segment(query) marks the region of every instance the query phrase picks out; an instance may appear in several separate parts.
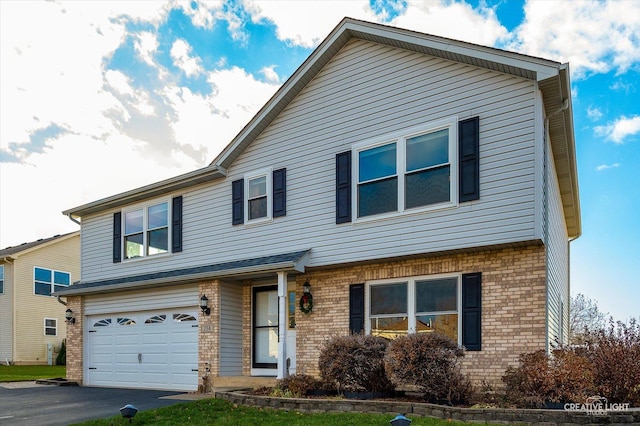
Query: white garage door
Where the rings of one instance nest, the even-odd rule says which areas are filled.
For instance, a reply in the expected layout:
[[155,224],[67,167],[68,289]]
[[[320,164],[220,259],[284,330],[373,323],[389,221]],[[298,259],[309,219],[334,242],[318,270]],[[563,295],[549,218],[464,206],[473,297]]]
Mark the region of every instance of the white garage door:
[[95,386],[162,389],[194,391],[198,388],[198,331],[197,310],[185,309],[172,309],[159,311],[96,315],[87,317],[87,357],[85,365],[85,384]]

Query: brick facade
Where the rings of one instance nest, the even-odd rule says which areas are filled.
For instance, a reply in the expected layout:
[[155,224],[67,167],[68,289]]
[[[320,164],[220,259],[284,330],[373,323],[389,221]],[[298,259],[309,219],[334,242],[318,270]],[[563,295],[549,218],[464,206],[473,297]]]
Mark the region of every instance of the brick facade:
[[526,247],[498,249],[471,253],[426,257],[310,272],[298,277],[296,285],[298,299],[305,279],[311,283],[314,300],[313,312],[306,315],[298,311],[296,316],[297,344],[297,373],[319,375],[317,361],[322,343],[329,336],[347,334],[349,325],[349,285],[374,280],[437,274],[482,272],[482,352],[468,352],[462,365],[476,386],[486,383],[494,387],[501,387],[501,377],[508,366],[517,365],[518,354],[546,348],[546,300],[545,249],[540,244]]
[[199,295],[205,295],[208,299],[208,305],[211,310],[210,315],[199,314],[199,321],[198,352],[198,375],[199,379],[198,392],[208,392],[212,389],[213,381],[213,377],[219,376],[219,347],[220,325],[220,282],[217,280],[199,283]]
[[84,323],[83,319],[84,313],[84,298],[81,296],[69,296],[67,299],[67,308],[71,309],[75,320],[75,324],[68,324],[66,328],[66,380],[77,382],[81,386],[83,382],[83,331]]

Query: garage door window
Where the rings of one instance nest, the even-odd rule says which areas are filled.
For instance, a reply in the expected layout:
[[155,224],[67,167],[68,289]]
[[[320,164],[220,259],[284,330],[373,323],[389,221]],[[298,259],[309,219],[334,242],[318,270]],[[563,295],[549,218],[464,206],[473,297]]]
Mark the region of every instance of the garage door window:
[[144,324],[154,324],[163,323],[166,319],[166,315],[155,315],[145,320]]
[[93,326],[96,327],[100,327],[109,326],[111,323],[111,319],[109,318],[107,319],[103,319],[95,322]]
[[124,318],[119,318],[118,317],[117,322],[119,325],[128,326],[132,326],[136,324],[135,320],[131,320],[133,319],[122,317]]
[[194,316],[187,314],[182,313],[178,314],[173,314],[173,317],[174,321],[179,322],[184,322],[197,321],[197,320]]

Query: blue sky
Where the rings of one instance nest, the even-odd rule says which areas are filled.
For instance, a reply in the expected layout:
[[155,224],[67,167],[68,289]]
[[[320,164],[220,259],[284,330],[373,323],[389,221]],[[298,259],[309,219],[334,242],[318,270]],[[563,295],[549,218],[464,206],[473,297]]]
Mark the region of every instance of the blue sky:
[[583,235],[571,244],[572,293],[582,292],[598,302],[601,310],[621,320],[640,316],[640,276],[633,269],[640,261],[640,232],[635,223],[640,217],[640,50],[640,1],[518,1],[506,0],[462,1],[359,0],[347,1],[135,1],[2,1],[0,8],[0,248],[79,229],[60,211],[206,166],[283,83],[344,16],[367,20],[570,63],[583,229]]

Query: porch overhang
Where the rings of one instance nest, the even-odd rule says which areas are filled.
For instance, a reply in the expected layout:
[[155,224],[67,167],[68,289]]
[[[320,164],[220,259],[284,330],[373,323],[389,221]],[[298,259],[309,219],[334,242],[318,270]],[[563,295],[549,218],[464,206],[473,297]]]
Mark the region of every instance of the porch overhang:
[[211,279],[221,279],[225,278],[244,279],[280,272],[296,272],[303,273],[307,264],[311,249],[293,252],[232,261],[187,268],[101,280],[81,282],[75,283],[67,288],[57,291],[52,295],[61,297],[72,296],[111,293],[122,291],[165,286],[178,283],[182,284]]

